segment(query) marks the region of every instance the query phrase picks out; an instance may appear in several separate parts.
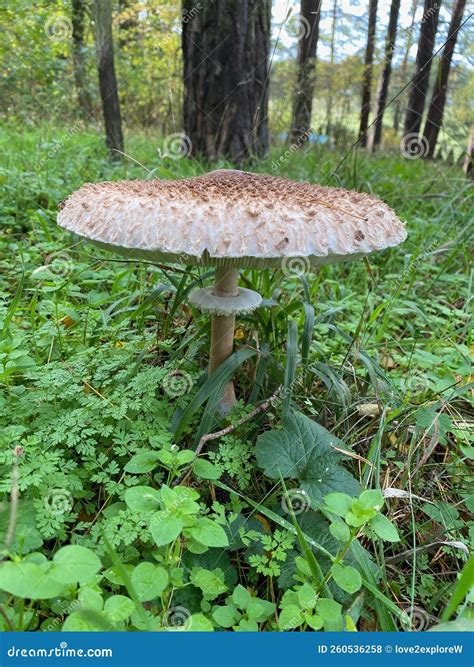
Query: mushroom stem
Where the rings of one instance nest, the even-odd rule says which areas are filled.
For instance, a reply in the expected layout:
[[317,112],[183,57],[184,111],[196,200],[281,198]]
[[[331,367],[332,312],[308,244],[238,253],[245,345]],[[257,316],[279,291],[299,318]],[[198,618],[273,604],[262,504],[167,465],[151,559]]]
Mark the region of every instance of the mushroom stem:
[[[211,322],[211,335],[209,369],[211,375],[233,352],[233,348],[235,325],[235,313],[227,316],[213,315]],[[238,270],[234,269],[217,268],[215,272],[215,277],[214,294],[220,297],[225,297],[232,298],[238,296]],[[219,404],[219,413],[224,416],[230,412],[236,401],[234,385],[231,379],[226,385]]]

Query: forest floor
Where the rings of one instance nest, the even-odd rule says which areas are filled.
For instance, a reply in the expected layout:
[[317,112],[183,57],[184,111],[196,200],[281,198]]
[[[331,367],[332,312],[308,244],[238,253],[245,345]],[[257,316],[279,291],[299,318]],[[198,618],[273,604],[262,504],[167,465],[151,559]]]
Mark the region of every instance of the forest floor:
[[[240,349],[259,349],[259,365],[254,357],[242,360],[235,377],[240,402],[230,435],[209,444],[205,452],[213,480],[197,474],[193,487],[215,520],[233,513],[247,518],[246,528],[219,564],[225,576],[211,594],[196,571],[217,573],[209,554],[167,550],[165,558],[191,570],[192,587],[180,588],[178,574],[165,604],[183,607],[206,629],[254,622],[250,615],[228,620],[211,606],[238,583],[280,608],[280,619],[261,612],[258,629],[317,627],[313,616],[291,624],[281,597],[294,585],[301,544],[290,535],[292,512],[285,514],[283,481],[271,475],[263,457],[255,461],[255,441],[270,426],[280,423],[280,405],[246,424],[247,404],[262,401],[291,380],[293,408],[325,427],[359,458],[350,457],[344,465],[364,488],[385,489],[385,513],[396,527],[400,540],[377,541],[370,531],[358,536],[376,568],[375,581],[384,598],[371,597],[369,583],[361,594],[339,601],[358,629],[426,629],[437,622],[474,544],[472,469],[474,455],[472,401],[472,187],[457,167],[390,154],[341,153],[313,146],[278,162],[284,150],[275,147],[268,159],[248,166],[249,170],[370,192],[385,200],[407,224],[408,240],[401,246],[356,263],[322,268],[318,273],[301,275],[245,271],[242,282],[264,294],[268,307],[240,321],[235,340]],[[192,176],[220,166],[161,156],[162,144],[151,135],[126,136],[127,158],[113,165],[107,158],[100,136],[94,131],[42,128],[17,132],[6,126],[0,132],[1,169],[0,302],[0,433],[1,493],[7,496],[17,475],[20,501],[15,539],[9,551],[31,552],[36,564],[53,557],[61,546],[73,543],[92,549],[110,569],[106,583],[96,582],[78,593],[98,611],[110,593],[125,592],[113,567],[115,555],[132,572],[147,544],[144,526],[132,516],[124,520],[124,494],[136,484],[155,486],[178,479],[187,461],[170,464],[169,427],[181,419],[177,443],[181,453],[193,445],[197,433],[222,428],[222,423],[206,420],[200,400],[189,409],[190,400],[203,388],[209,329],[207,320],[186,304],[187,290],[201,280],[196,269],[181,273],[115,257],[70,237],[55,225],[58,204],[85,181]],[[0,600],[8,609],[4,627],[35,629],[69,617],[69,630],[82,627],[69,595],[69,608],[39,597],[24,612],[7,586]],[[108,603],[109,614],[88,624],[114,621],[120,629],[141,628],[145,622],[121,600]],[[306,535],[329,545],[314,508],[296,514]],[[130,457],[145,454],[144,448],[164,452],[161,468],[126,467]],[[286,483],[299,503],[305,504],[304,483],[288,473]],[[163,619],[165,612],[147,601],[146,615]],[[0,514],[2,530],[8,529],[8,512]],[[101,530],[106,530],[112,551],[103,543]],[[205,599],[190,595],[200,589]],[[395,608],[407,612],[405,622]]]

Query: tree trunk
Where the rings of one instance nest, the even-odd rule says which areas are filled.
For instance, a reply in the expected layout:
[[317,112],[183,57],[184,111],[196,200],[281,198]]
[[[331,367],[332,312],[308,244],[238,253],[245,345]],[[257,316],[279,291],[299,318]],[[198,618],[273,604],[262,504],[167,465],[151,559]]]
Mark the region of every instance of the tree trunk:
[[329,85],[329,93],[327,98],[326,113],[326,133],[328,136],[332,136],[332,113],[333,99],[332,94],[333,76],[335,57],[335,38],[336,30],[337,8],[337,0],[332,1],[333,2],[331,31],[330,50],[330,62]]
[[93,109],[91,97],[87,87],[86,64],[86,49],[84,41],[85,17],[86,4],[85,0],[72,0],[71,14],[72,24],[72,47],[74,78],[79,107],[82,117],[87,120],[93,116]]
[[95,37],[99,82],[106,136],[106,144],[111,152],[111,156],[115,159],[120,159],[121,155],[115,151],[123,152],[124,148],[121,120],[121,116],[114,62],[111,4],[110,0],[94,0],[95,18]]
[[201,155],[212,160],[221,157],[228,157],[239,166],[249,156],[262,156],[268,151],[268,74],[270,35],[271,0],[253,0],[201,2],[194,0],[183,0],[182,33],[182,45],[184,65],[184,126],[190,155]]
[[448,32],[448,36],[439,65],[424,130],[424,137],[427,143],[427,151],[425,155],[426,158],[432,158],[434,154],[439,131],[442,125],[449,77],[452,58],[456,43],[459,29],[462,21],[466,0],[456,0]]
[[474,181],[474,164],[473,160],[474,154],[474,126],[472,126],[470,133],[469,141],[463,164],[463,170],[466,176]]
[[369,142],[368,146],[370,151],[374,151],[379,146],[381,142],[383,122],[383,117],[388,94],[388,90],[392,68],[392,59],[395,46],[398,20],[400,8],[400,0],[392,0],[390,11],[389,23],[385,45],[383,69],[381,73],[376,97],[375,114],[374,124],[369,138]]
[[431,64],[439,16],[439,12],[441,4],[441,0],[425,0],[423,17],[421,23],[415,69],[415,74],[412,81],[409,95],[408,106],[405,120],[404,135],[418,135],[420,131],[429,79]]
[[321,0],[301,0],[298,33],[299,33],[297,63],[297,78],[293,101],[292,121],[290,135],[291,141],[300,143],[307,140],[311,132],[311,124],[312,106],[315,81],[316,54],[319,31]]
[[[413,0],[412,5],[411,23],[407,31],[407,38],[403,60],[400,69],[400,74],[401,84],[405,86],[409,55],[413,42],[414,28],[417,8],[418,6],[418,0]],[[401,99],[399,96],[395,102],[393,124],[393,128],[397,134],[399,130],[401,111]]]
[[370,0],[369,5],[369,12],[368,33],[366,50],[364,68],[360,122],[359,133],[358,138],[360,146],[365,147],[367,142],[367,132],[370,109],[372,78],[372,72],[373,56],[375,44],[376,21],[377,13],[377,6],[378,0]]

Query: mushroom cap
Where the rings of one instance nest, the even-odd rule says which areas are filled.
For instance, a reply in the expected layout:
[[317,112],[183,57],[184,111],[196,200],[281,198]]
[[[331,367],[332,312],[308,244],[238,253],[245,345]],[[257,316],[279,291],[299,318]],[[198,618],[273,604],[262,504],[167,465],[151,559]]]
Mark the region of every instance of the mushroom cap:
[[384,202],[368,194],[294,181],[274,176],[231,170],[218,170],[198,177],[170,180],[121,181],[86,184],[67,198],[59,213],[58,224],[100,246],[130,257],[144,258],[154,262],[173,262],[209,266],[264,268],[278,266],[292,270],[357,258],[401,243],[407,237],[404,225]]

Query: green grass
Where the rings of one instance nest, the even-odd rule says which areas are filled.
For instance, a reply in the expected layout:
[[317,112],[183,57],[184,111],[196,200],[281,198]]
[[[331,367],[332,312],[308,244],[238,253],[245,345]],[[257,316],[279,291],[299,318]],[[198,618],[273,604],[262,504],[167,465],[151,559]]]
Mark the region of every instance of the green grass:
[[[280,423],[281,413],[296,408],[326,428],[359,458],[349,458],[346,466],[365,488],[397,489],[399,496],[386,498],[385,513],[397,527],[401,541],[392,544],[361,533],[357,543],[375,564],[355,621],[358,629],[391,629],[433,625],[441,616],[467,554],[474,542],[474,529],[468,518],[474,507],[473,489],[468,484],[472,467],[472,267],[471,189],[459,169],[436,162],[406,160],[398,154],[368,156],[359,150],[347,156],[316,146],[291,156],[275,173],[271,166],[282,150],[275,146],[267,160],[247,166],[251,170],[371,192],[385,200],[407,224],[408,240],[401,246],[353,264],[325,267],[302,279],[277,272],[244,272],[241,283],[257,289],[274,304],[240,320],[236,343],[242,350],[231,360],[241,401],[232,433],[208,444],[206,449],[221,478],[214,484],[196,480],[202,502],[216,514],[234,512],[247,518],[246,530],[287,531],[312,546],[327,537],[311,535],[303,517],[301,531],[281,511],[282,484],[266,478],[254,460],[255,440],[262,431]],[[36,515],[37,549],[49,558],[70,541],[97,551],[107,567],[116,558],[132,567],[143,550],[151,558],[144,525],[134,518],[120,522],[125,489],[138,483],[157,487],[180,476],[174,467],[135,477],[123,469],[129,458],[146,446],[167,448],[174,428],[181,451],[194,446],[202,434],[227,426],[217,420],[212,399],[217,379],[205,380],[209,322],[186,304],[187,289],[210,276],[195,269],[183,273],[120,259],[79,242],[55,226],[57,204],[84,182],[110,179],[191,176],[221,165],[159,158],[160,141],[153,133],[126,136],[127,158],[115,165],[107,159],[100,134],[45,126],[20,132],[6,125],[0,131],[1,168],[0,311],[0,461],[4,469],[2,491],[8,501],[17,460],[21,503],[31,502]],[[258,573],[241,547],[223,569],[242,584],[277,605],[287,587],[297,545],[287,549],[280,576]],[[39,601],[20,620],[32,630],[65,614]],[[282,384],[289,389],[283,402],[249,422],[243,419],[252,406],[270,396]],[[180,591],[161,601],[168,610],[176,602],[192,610],[198,624],[211,613]],[[13,627],[18,627],[20,614],[15,597],[1,592],[0,600]],[[168,374],[184,377],[186,391],[176,396],[162,390]],[[63,492],[66,510],[57,514],[47,511],[51,488]],[[166,557],[189,563],[190,556],[172,544]],[[101,595],[127,592],[117,584],[102,581]],[[105,549],[100,535],[105,526],[113,553]],[[276,629],[268,618],[259,629]],[[287,480],[287,487],[298,487],[298,479]],[[258,556],[259,542],[249,540]],[[15,447],[23,448],[16,458],[11,453]],[[404,610],[412,620],[402,623]]]

